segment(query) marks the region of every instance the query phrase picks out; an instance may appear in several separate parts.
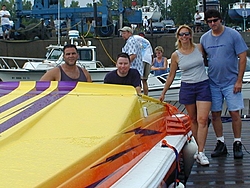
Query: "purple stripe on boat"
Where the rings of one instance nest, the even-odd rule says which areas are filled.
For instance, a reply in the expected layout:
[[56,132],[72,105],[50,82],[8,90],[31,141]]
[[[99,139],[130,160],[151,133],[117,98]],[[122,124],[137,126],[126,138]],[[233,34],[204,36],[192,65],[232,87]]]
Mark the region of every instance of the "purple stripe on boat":
[[0,97],[1,97],[8,94],[14,90],[19,86],[19,82],[0,82]]
[[39,91],[44,91],[48,88],[50,87],[50,83],[52,82],[48,81],[37,81],[36,84],[36,90]]
[[58,90],[61,91],[71,91],[72,90],[72,86],[74,89],[77,84],[77,82],[73,81],[60,81],[58,84]]
[[50,86],[50,82],[43,83],[43,82],[41,83],[37,82],[35,88],[30,88],[30,91],[25,94],[24,95],[17,98],[1,106],[0,110],[0,114],[1,113],[21,103],[29,99],[34,97],[34,96],[38,95],[42,92],[46,90]]
[[74,89],[77,83],[78,82],[70,82],[72,83],[67,82],[69,83],[57,83],[59,84],[59,88],[62,89],[61,91],[54,91],[38,100],[24,107],[22,107],[22,109],[27,108],[21,112],[20,113],[13,117],[12,117],[1,124],[0,129],[0,133],[3,132],[8,129],[26,119],[38,112],[47,106],[55,102],[59,99],[63,97],[67,94],[72,90]]

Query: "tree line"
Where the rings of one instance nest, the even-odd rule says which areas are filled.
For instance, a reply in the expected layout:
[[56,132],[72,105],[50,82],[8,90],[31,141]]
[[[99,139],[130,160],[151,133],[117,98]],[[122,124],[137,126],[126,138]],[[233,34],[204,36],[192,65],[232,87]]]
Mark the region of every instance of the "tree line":
[[[149,0],[149,5],[157,4],[160,7],[163,19],[173,19],[176,24],[176,25],[187,24],[193,24],[194,15],[196,8],[197,0],[171,0],[171,5],[167,7],[166,4],[167,0],[151,0],[150,2]],[[231,3],[235,2],[235,0],[220,0],[221,10],[220,10],[223,18],[226,24],[240,24],[235,21],[231,20],[228,15],[228,4]],[[7,8],[7,9],[11,14],[11,18],[14,22],[16,13],[15,10],[15,0],[2,0],[1,5],[5,4]],[[109,8],[112,9],[118,9],[119,7],[119,0],[107,0]],[[32,4],[30,0],[23,0],[23,10],[31,10],[32,8]],[[74,8],[80,7],[79,3],[80,2],[76,0],[72,0],[70,5],[68,6]],[[123,3],[123,7],[131,7],[132,3],[130,2],[133,0],[123,0],[122,3]],[[146,0],[135,0],[137,1],[137,5],[147,5],[148,1]],[[24,18],[23,23],[29,24],[29,22],[33,22],[32,18],[28,19]],[[65,1],[66,0],[60,0],[61,7],[66,8]],[[96,0],[98,6],[102,5],[102,0]],[[87,7],[92,7],[94,3],[89,3],[88,2]]]

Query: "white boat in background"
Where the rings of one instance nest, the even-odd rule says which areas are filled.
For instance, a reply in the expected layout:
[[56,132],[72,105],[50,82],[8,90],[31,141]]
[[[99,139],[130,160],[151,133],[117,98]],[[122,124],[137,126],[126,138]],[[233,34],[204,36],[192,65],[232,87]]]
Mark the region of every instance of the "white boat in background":
[[233,3],[230,3],[228,6],[228,14],[231,19],[236,20],[243,20],[244,18],[247,19],[250,15],[250,2],[246,2],[242,0],[241,1]]
[[[164,87],[168,74],[167,72],[166,74],[165,74],[158,76],[152,76],[154,75],[149,76],[148,80],[148,84],[149,92],[148,94],[150,97],[159,98]],[[165,96],[165,100],[168,101],[178,101],[179,99],[179,93],[181,81],[181,72],[179,71],[177,71],[176,76],[172,84],[167,92]],[[245,99],[249,99],[250,97],[250,59],[248,56],[247,59],[247,64],[243,79],[243,83],[242,88],[243,86],[242,92],[244,100]]]
[[160,20],[161,16],[162,16],[160,7],[154,2],[152,2],[149,0],[147,0],[147,1],[146,5],[139,4],[138,5],[136,1],[132,0],[132,6],[131,8],[135,10],[138,10],[142,12],[142,22],[146,15],[148,20],[152,19],[153,22],[160,22]]
[[[0,57],[0,78],[4,81],[35,81],[39,80],[44,73],[49,70],[64,63],[63,56],[63,47],[65,46],[59,45],[51,45],[47,47],[46,59],[31,58],[9,57]],[[79,55],[79,59],[76,64],[81,67],[85,67],[89,72],[92,78],[92,82],[103,82],[104,76],[109,72],[117,68],[114,67],[105,67],[101,62],[96,60],[96,46],[88,45],[85,46],[81,45],[77,45]],[[21,60],[26,62],[20,68]]]
[[151,21],[157,21],[157,23],[160,19],[162,15],[161,16],[161,11],[159,7],[160,6],[155,5],[153,6],[146,5],[148,6],[143,6],[137,9],[142,11],[142,19],[146,18],[145,17],[146,15],[148,20],[151,19],[153,20]]
[[[218,0],[206,0],[206,10],[213,9],[220,11],[220,1]],[[202,18],[201,19],[202,22],[204,22],[204,0],[197,0],[196,10],[198,10],[200,15],[201,15]]]
[[[152,76],[154,75],[149,76],[148,81],[148,88],[149,92],[148,94],[150,97],[159,98],[164,87],[167,77],[169,73],[165,73],[165,74],[157,76]],[[179,99],[179,93],[181,81],[181,73],[182,72],[178,71],[172,84],[166,94],[165,99],[165,100],[170,101],[178,101]]]

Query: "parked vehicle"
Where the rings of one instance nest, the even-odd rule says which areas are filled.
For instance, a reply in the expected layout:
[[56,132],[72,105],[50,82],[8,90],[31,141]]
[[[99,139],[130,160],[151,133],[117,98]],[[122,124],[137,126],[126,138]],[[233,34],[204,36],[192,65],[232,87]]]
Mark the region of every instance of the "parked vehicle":
[[234,29],[239,32],[242,32],[242,28],[239,26],[232,26],[232,29]]
[[[155,33],[165,33],[165,25],[161,22],[153,22],[152,25],[152,32]],[[149,26],[146,32],[147,33],[151,33],[151,27]]]
[[165,27],[165,31],[168,33],[175,33],[177,29],[177,26],[176,28],[175,24],[173,20],[162,20],[161,23],[163,23]]

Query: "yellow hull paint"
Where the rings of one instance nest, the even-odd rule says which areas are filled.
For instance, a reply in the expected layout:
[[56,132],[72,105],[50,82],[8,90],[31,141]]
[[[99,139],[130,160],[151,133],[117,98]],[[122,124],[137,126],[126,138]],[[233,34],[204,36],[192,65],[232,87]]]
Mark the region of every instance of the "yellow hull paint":
[[[87,83],[80,83],[74,84],[67,82],[61,82],[63,86],[60,86],[60,82],[19,82],[15,88],[7,87],[8,83],[2,82],[0,86],[0,162],[0,187],[99,187],[107,187],[111,185],[133,166],[158,142],[166,135],[166,117],[179,112],[170,105],[161,103],[157,100],[144,96],[138,96],[133,87]],[[147,108],[148,118],[143,116],[143,107]]]

